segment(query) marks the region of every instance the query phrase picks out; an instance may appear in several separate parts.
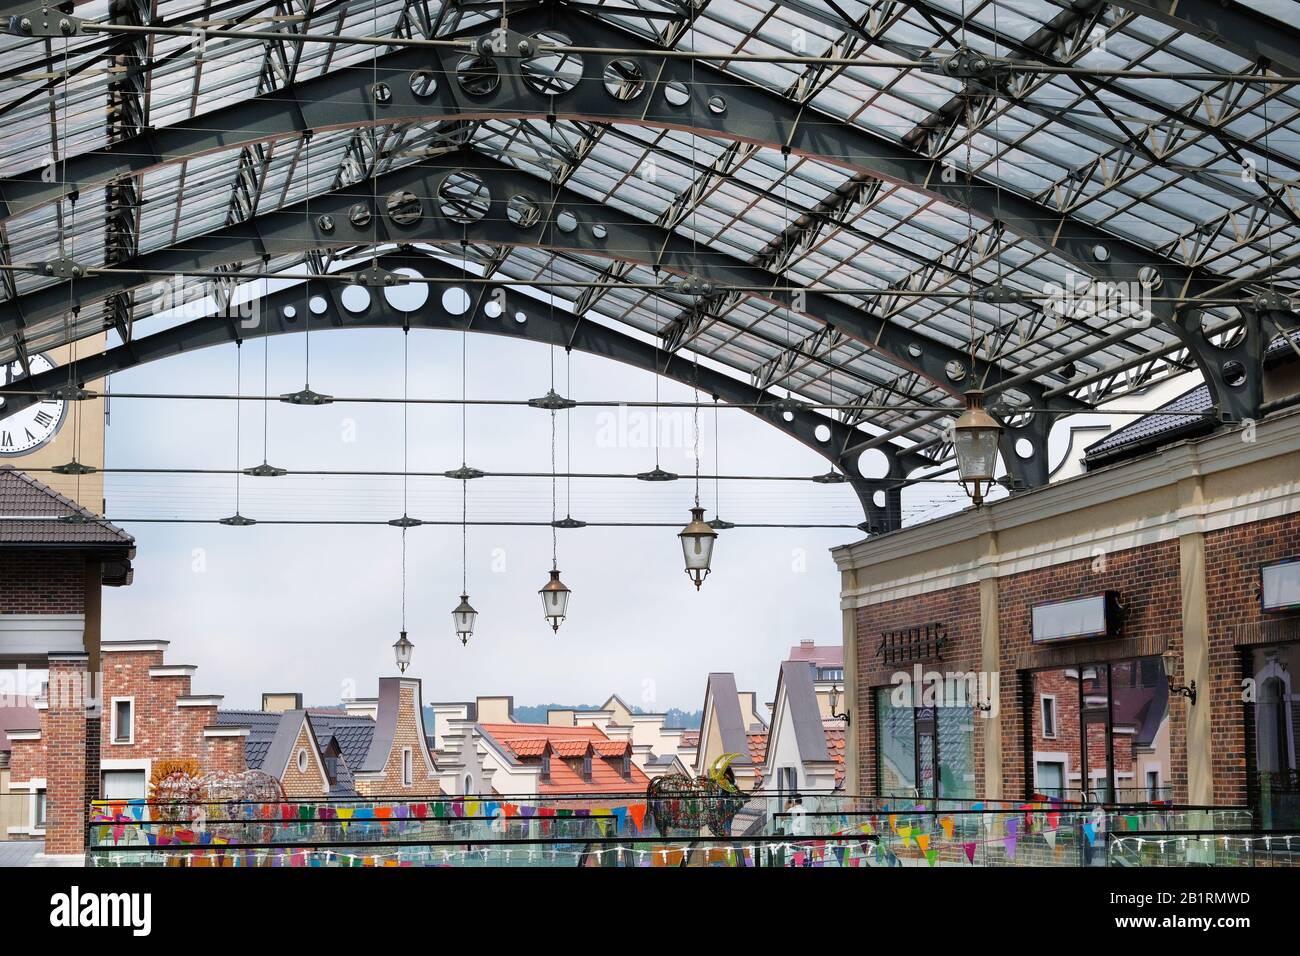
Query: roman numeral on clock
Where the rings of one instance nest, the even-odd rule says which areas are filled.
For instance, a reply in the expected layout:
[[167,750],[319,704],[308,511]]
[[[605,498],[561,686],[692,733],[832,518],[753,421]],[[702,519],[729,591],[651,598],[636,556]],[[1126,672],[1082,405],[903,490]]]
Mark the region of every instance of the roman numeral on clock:
[[12,434],[7,431],[0,433],[0,447],[12,447],[13,445]]
[[43,410],[38,410],[34,417],[35,423],[40,427],[45,427],[53,423],[55,419],[51,414]]

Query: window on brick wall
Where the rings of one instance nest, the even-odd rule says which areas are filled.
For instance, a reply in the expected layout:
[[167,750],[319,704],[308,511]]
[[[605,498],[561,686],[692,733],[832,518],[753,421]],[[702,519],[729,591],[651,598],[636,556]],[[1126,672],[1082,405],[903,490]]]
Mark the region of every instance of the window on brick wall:
[[111,727],[111,741],[116,744],[129,744],[133,742],[134,721],[133,704],[133,698],[114,698],[112,702]]
[[[1158,658],[1153,657],[1032,672],[1033,697],[1024,721],[1035,774],[1028,784],[1033,793],[1070,800],[1133,803],[1171,800],[1168,686]],[[1158,783],[1153,787],[1146,772],[1154,770]]]
[[402,781],[404,786],[411,786],[413,782],[413,756],[411,748],[407,747],[402,749]]
[[1253,773],[1248,785],[1252,802],[1258,809],[1260,825],[1267,829],[1296,828],[1300,823],[1300,689],[1292,675],[1300,674],[1300,643],[1258,647],[1247,655],[1248,676],[1253,681],[1255,702],[1245,705],[1252,711],[1248,723],[1253,740],[1248,741]]
[[909,688],[890,687],[878,690],[876,714],[878,735],[877,786],[881,795],[962,798],[974,797],[974,712],[964,694],[955,693],[936,698],[933,706],[912,707]]
[[145,770],[104,770],[101,775],[101,789],[102,799],[123,800],[143,799],[147,794],[146,774]]
[[1056,737],[1056,699],[1054,695],[1040,695],[1042,736],[1050,739]]
[[44,829],[46,825],[47,805],[47,794],[45,788],[41,788],[36,790],[34,797],[34,814],[33,827],[36,829]]

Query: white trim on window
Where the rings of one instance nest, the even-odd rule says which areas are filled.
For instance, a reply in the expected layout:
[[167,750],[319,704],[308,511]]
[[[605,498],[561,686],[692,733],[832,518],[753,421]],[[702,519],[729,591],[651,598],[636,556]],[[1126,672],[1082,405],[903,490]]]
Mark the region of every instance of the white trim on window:
[[413,785],[413,755],[412,748],[408,747],[403,747],[401,752],[402,780],[403,786],[409,787]]
[[[134,731],[135,723],[134,696],[111,698],[110,721],[110,736],[109,741],[111,745],[134,745]],[[122,737],[119,732],[118,709],[119,702],[129,704],[129,723],[127,736]]]
[[297,752],[296,757],[296,768],[299,773],[306,773],[308,769],[308,756],[306,747],[300,747]]

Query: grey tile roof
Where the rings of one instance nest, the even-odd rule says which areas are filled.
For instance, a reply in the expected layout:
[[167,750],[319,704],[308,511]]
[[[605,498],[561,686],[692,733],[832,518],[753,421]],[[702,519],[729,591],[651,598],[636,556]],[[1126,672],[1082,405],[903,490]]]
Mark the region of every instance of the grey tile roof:
[[[134,547],[134,538],[107,520],[99,517],[70,499],[9,465],[0,467],[0,547],[45,546],[113,546],[129,549]],[[83,523],[68,523],[51,519],[72,515],[92,520]]]
[[[1207,412],[1214,406],[1208,385],[1202,383],[1190,389],[1154,411],[1112,432],[1085,450],[1085,465],[1093,467],[1207,430],[1213,425],[1205,419],[1182,415],[1159,414],[1163,412]],[[1278,336],[1265,349],[1265,361],[1270,364],[1294,360],[1295,355],[1285,337]],[[1292,333],[1292,340],[1300,343],[1300,333]]]
[[1085,462],[1092,467],[1125,453],[1154,446],[1164,441],[1206,428],[1207,420],[1181,415],[1160,414],[1160,412],[1205,412],[1211,408],[1212,402],[1208,385],[1201,383],[1162,406],[1153,413],[1136,419],[1111,433],[1085,450]]
[[[374,721],[366,717],[318,709],[308,709],[306,715],[319,746],[324,750],[332,739],[337,741],[342,759],[337,769],[335,785],[331,792],[331,796],[354,795],[353,771],[360,768],[368,753],[375,730]],[[245,740],[245,760],[249,769],[262,769],[285,716],[301,712],[274,713],[255,710],[221,710],[217,716],[217,725],[250,727],[250,734]],[[294,737],[298,728],[294,726]]]

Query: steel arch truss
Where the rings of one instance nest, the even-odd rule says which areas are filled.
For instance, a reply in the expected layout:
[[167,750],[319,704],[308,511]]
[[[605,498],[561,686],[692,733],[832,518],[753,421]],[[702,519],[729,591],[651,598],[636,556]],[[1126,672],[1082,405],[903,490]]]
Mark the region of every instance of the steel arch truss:
[[[888,462],[888,473],[878,478],[863,476],[852,448],[864,435],[837,419],[726,375],[679,353],[671,352],[573,313],[557,300],[553,305],[500,285],[465,282],[476,274],[418,250],[380,256],[373,264],[386,272],[412,268],[428,280],[426,302],[406,312],[385,295],[385,286],[368,287],[365,305],[345,304],[343,291],[357,286],[334,279],[311,279],[206,317],[193,319],[76,361],[77,386],[136,366],[204,348],[289,333],[320,332],[333,329],[402,328],[477,332],[519,338],[609,358],[678,381],[722,402],[740,406],[826,458],[833,469],[813,480],[827,484],[848,483],[853,487],[865,514],[862,530],[877,534],[901,527],[901,491],[909,473],[937,464],[929,457],[891,444],[881,448]],[[68,386],[68,368],[56,368],[0,389],[7,413],[16,412]],[[468,309],[455,315],[444,306],[443,293],[454,288],[466,291]]]

